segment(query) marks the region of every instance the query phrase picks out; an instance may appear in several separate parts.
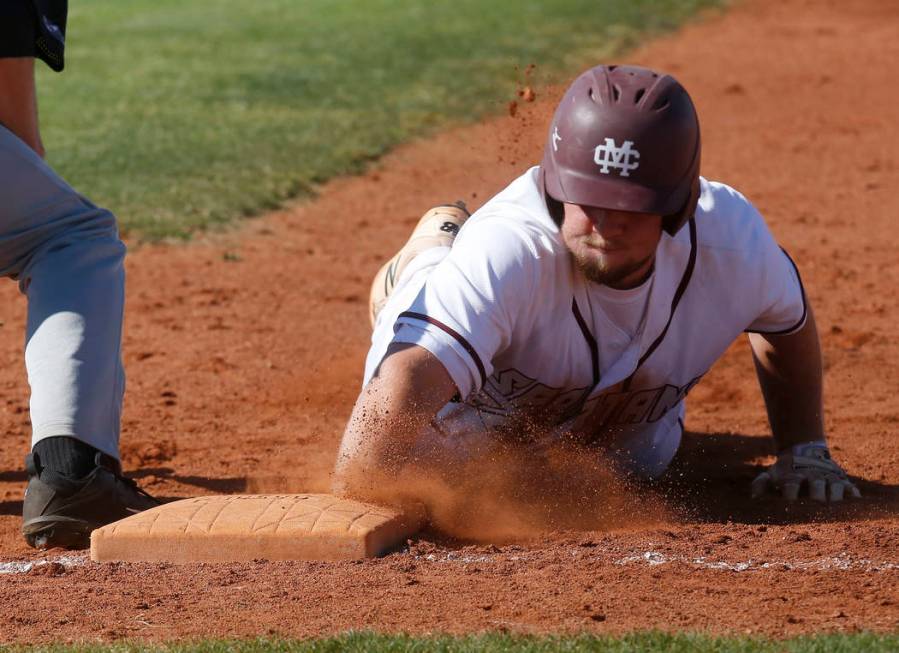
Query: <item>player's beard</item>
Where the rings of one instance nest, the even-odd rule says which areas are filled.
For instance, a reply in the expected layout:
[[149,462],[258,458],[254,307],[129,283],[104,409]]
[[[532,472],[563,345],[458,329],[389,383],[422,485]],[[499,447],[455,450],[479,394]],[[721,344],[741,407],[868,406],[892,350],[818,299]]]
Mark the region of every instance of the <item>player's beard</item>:
[[654,253],[640,260],[634,261],[627,261],[616,266],[610,266],[605,257],[587,256],[580,252],[571,251],[572,255],[576,265],[588,280],[605,286],[616,287],[625,279],[642,268],[654,258]]

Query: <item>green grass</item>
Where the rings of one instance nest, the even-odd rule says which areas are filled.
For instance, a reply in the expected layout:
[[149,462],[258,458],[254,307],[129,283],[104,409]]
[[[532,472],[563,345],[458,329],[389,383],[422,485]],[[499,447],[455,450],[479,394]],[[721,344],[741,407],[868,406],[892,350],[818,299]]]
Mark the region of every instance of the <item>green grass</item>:
[[395,145],[447,125],[471,120],[505,109],[527,64],[537,62],[540,83],[568,78],[587,64],[607,60],[647,35],[674,27],[703,7],[720,5],[724,0],[284,0],[81,0],[70,4],[66,71],[61,76],[39,67],[39,97],[43,135],[50,163],[80,192],[115,211],[126,231],[149,239],[183,235],[278,206],[283,200],[312,193],[318,184],[336,175],[358,172]]
[[488,634],[459,637],[442,636],[424,637],[378,635],[367,633],[350,633],[336,637],[308,640],[284,640],[262,639],[242,641],[228,640],[156,645],[129,643],[110,645],[59,645],[18,649],[30,651],[46,651],[56,653],[83,653],[157,651],[215,653],[266,653],[270,652],[299,653],[369,653],[433,652],[448,653],[497,653],[510,651],[526,653],[599,651],[613,653],[879,653],[895,652],[899,647],[899,635],[877,635],[869,633],[846,635],[820,635],[782,640],[745,637],[727,638],[695,634],[638,633],[616,638],[584,635],[565,637],[560,636],[540,637]]

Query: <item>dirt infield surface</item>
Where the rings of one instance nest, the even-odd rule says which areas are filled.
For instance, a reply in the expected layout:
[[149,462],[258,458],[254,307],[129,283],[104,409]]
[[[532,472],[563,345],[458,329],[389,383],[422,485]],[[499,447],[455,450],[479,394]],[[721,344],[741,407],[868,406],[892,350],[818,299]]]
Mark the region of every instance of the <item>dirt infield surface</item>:
[[[704,130],[704,176],[729,182],[753,199],[799,265],[816,312],[825,352],[827,425],[835,454],[859,483],[865,499],[823,510],[803,504],[786,507],[772,499],[754,505],[747,500],[749,481],[770,454],[765,417],[746,343],[739,342],[690,395],[685,446],[675,468],[660,488],[641,490],[640,502],[664,506],[659,518],[623,518],[612,530],[542,536],[524,544],[461,544],[431,532],[387,558],[361,563],[265,563],[197,566],[90,564],[82,552],[32,553],[19,536],[24,456],[30,431],[21,347],[25,306],[12,283],[3,284],[0,336],[3,441],[0,468],[0,642],[279,634],[305,636],[358,628],[397,631],[619,632],[643,628],[688,629],[781,636],[825,630],[899,629],[899,347],[895,320],[899,312],[896,217],[899,213],[895,65],[899,58],[899,6],[892,0],[750,0],[640,50],[629,60],[673,72],[697,101]],[[340,432],[357,393],[369,331],[365,300],[369,279],[430,204],[462,197],[476,207],[539,157],[543,134],[559,91],[539,88],[536,103],[520,103],[516,114],[403,147],[364,177],[331,182],[317,202],[247,223],[240,230],[187,245],[135,248],[128,259],[129,299],[124,350],[129,377],[123,437],[125,466],[152,493],[168,498],[218,493],[325,491]]]

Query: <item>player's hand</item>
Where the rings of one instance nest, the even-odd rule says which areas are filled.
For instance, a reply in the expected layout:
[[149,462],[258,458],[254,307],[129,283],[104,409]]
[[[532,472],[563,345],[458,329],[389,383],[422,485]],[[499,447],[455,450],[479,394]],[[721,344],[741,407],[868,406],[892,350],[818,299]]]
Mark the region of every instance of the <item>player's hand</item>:
[[861,494],[839,465],[832,460],[826,443],[819,441],[796,445],[780,453],[775,463],[756,477],[752,483],[752,498],[759,498],[771,487],[789,501],[796,500],[804,485],[807,489],[809,498],[822,502],[837,502],[842,500],[845,495],[855,498],[860,498]]

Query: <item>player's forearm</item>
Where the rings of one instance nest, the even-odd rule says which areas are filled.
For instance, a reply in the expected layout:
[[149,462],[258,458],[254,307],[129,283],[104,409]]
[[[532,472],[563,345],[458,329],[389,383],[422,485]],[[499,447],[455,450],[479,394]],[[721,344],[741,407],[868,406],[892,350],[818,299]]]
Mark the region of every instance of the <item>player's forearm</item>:
[[400,471],[408,462],[414,441],[412,435],[419,432],[428,422],[428,416],[412,408],[415,403],[407,388],[390,388],[380,379],[375,378],[365,389],[356,404],[344,433],[335,471],[335,480],[337,487],[346,493],[357,497],[370,496],[385,482],[398,477]]
[[29,57],[20,58],[0,58],[0,123],[15,134],[41,156],[45,156],[39,130],[34,72],[34,59]]
[[759,334],[750,334],[750,340],[759,381],[765,402],[772,433],[779,451],[796,444],[824,439],[822,387],[822,364],[819,340],[813,314],[810,307],[806,323],[800,331],[786,336],[767,336]]
[[393,347],[378,371],[360,395],[345,430],[335,470],[335,491],[361,498],[376,499],[385,492],[393,492],[404,468],[412,462],[412,452],[419,435],[455,392],[455,387],[442,365],[426,351],[418,347],[406,345]]

